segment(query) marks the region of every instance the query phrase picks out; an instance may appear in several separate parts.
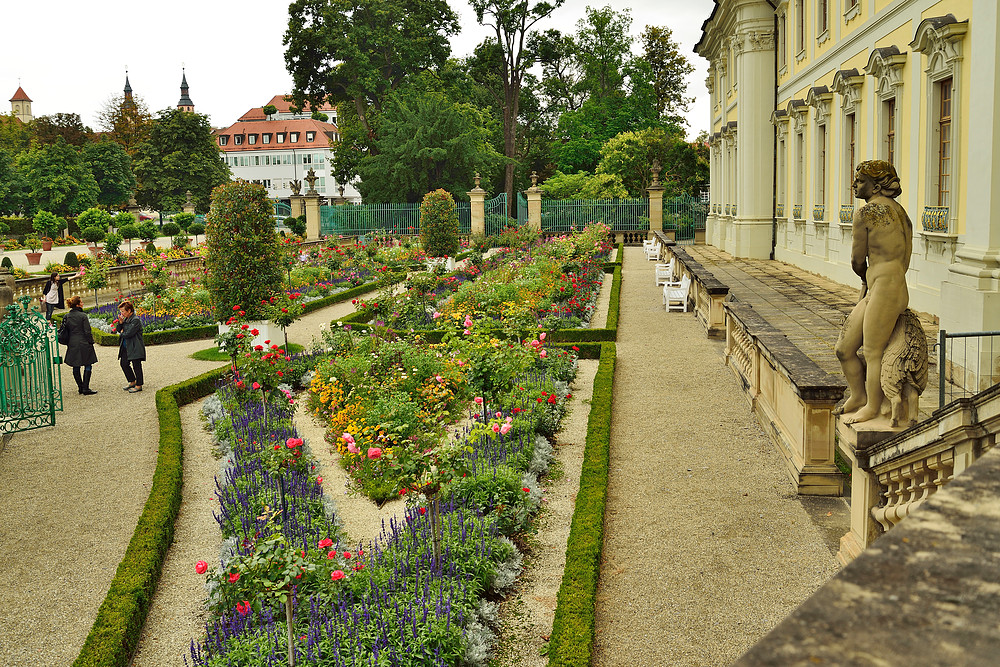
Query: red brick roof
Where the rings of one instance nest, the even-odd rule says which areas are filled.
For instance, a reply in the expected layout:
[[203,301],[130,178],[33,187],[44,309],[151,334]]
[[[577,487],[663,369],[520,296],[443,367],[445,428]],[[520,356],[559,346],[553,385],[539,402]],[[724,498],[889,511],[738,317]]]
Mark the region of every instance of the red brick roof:
[[[286,113],[291,111],[290,108],[292,100],[290,96],[284,95],[275,95],[265,106],[268,104],[274,105],[279,113]],[[331,106],[328,102],[324,101],[323,105],[318,109],[323,112],[330,112],[335,111],[335,107]],[[303,111],[312,114],[312,108],[307,105]]]
[[13,97],[9,101],[13,102],[16,101],[25,101],[30,102],[32,101],[26,94],[23,90],[23,88],[19,86]]
[[[329,144],[328,140],[337,130],[336,125],[306,118],[304,119],[286,119],[266,121],[240,121],[227,128],[214,130],[215,137],[226,136],[230,137],[225,146],[219,146],[220,150],[227,152],[267,150],[299,150],[310,147],[327,148]],[[250,134],[258,135],[257,144],[249,144],[246,139],[238,146],[231,137],[237,135],[245,136]],[[271,143],[265,145],[259,134],[272,133]],[[275,135],[281,131],[288,135],[284,143],[279,144]],[[311,143],[306,141],[306,134],[309,130],[316,132],[316,139]],[[290,132],[299,132],[298,142],[293,143],[290,139]]]

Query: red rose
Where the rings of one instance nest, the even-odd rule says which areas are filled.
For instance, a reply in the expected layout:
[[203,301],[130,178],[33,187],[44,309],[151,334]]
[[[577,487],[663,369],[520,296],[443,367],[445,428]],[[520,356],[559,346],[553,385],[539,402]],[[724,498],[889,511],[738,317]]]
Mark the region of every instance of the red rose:
[[196,564],[195,569],[197,574],[203,574],[208,570],[208,565],[205,561],[199,560]]
[[231,583],[235,583],[239,580],[240,576],[241,575],[237,572],[232,572],[234,573],[230,573],[228,579],[230,584]]
[[347,575],[341,570],[336,570],[331,573],[331,580],[335,581],[343,579]]

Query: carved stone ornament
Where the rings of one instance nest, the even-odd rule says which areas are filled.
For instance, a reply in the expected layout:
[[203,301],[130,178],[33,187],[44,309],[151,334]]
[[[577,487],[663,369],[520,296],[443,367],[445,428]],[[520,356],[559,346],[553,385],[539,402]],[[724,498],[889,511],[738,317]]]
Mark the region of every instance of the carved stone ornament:
[[192,199],[192,193],[189,189],[186,192],[186,199],[185,204],[188,205],[192,205],[193,203],[191,197]]
[[775,46],[775,36],[773,31],[749,31],[747,39],[746,51],[766,51],[773,50]]
[[659,175],[662,170],[662,167],[658,159],[654,159],[651,166],[652,182],[651,186],[655,187],[660,185]]
[[313,168],[310,168],[307,173],[305,179],[308,185],[308,189],[306,194],[310,195],[319,194],[315,189],[315,183],[318,179]]
[[744,49],[746,33],[738,33],[730,37],[730,45],[734,55],[738,56],[743,53]]
[[806,103],[815,109],[815,115],[817,123],[824,123],[829,115],[831,107],[832,98],[832,94],[826,86],[812,87],[807,94]]
[[906,60],[906,53],[901,53],[896,45],[873,49],[868,64],[865,68],[865,72],[877,80],[877,90],[880,95],[886,95],[895,87],[903,84],[902,70]]
[[928,58],[927,71],[934,72],[951,65],[962,58],[962,42],[968,30],[968,20],[958,22],[953,14],[948,14],[944,16],[924,19],[917,27],[914,38],[909,44],[913,51],[925,54]]
[[799,99],[791,99],[786,106],[786,112],[792,121],[793,127],[796,132],[801,131],[804,127],[807,115],[807,106],[805,100]]
[[861,91],[864,81],[863,75],[856,69],[840,70],[835,73],[832,85],[832,90],[843,97],[841,107],[847,110],[853,109],[857,104],[861,98]]
[[771,117],[771,123],[776,129],[777,139],[780,141],[786,136],[789,118],[787,112],[784,110],[779,109],[772,112]]
[[532,171],[531,175],[530,175],[532,186],[531,184],[532,189],[537,187],[538,176],[536,171]]
[[707,90],[711,96],[714,92],[714,75],[710,70],[709,76],[706,78],[705,83]]
[[290,181],[290,186],[293,195],[299,195],[301,188],[301,181],[297,179]]

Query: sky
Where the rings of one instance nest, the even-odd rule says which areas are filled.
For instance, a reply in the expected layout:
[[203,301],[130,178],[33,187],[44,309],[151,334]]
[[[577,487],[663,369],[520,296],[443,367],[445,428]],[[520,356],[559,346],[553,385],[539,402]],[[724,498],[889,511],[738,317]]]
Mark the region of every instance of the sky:
[[[263,105],[275,94],[291,92],[291,77],[285,69],[282,40],[287,24],[287,2],[243,3],[185,0],[150,3],[114,0],[86,4],[75,0],[51,0],[39,6],[31,2],[14,2],[5,7],[0,36],[6,53],[0,60],[0,94],[8,101],[20,85],[31,99],[34,117],[62,112],[79,114],[86,125],[98,130],[97,114],[112,97],[122,93],[127,72],[134,93],[153,111],[176,106],[184,67],[196,111],[208,115],[213,126],[226,127],[249,109]],[[552,16],[537,27],[572,32],[588,5],[596,7],[611,5],[615,10],[631,9],[632,33],[637,37],[646,25],[668,26],[695,70],[687,79],[688,95],[696,98],[687,115],[689,138],[695,136],[709,125],[708,94],[704,84],[709,63],[691,51],[701,36],[700,28],[712,9],[710,0],[567,0]],[[460,17],[461,32],[452,38],[452,57],[466,57],[489,32],[477,24],[474,12],[465,0],[448,0]],[[10,112],[9,102],[2,101],[2,113]]]

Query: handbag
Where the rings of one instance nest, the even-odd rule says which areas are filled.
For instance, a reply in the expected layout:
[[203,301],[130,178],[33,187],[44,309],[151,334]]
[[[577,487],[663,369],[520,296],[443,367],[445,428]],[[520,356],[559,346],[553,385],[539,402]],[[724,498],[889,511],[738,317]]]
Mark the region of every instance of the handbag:
[[69,330],[66,326],[65,320],[60,325],[58,332],[58,341],[60,344],[67,345],[70,341],[70,334]]

